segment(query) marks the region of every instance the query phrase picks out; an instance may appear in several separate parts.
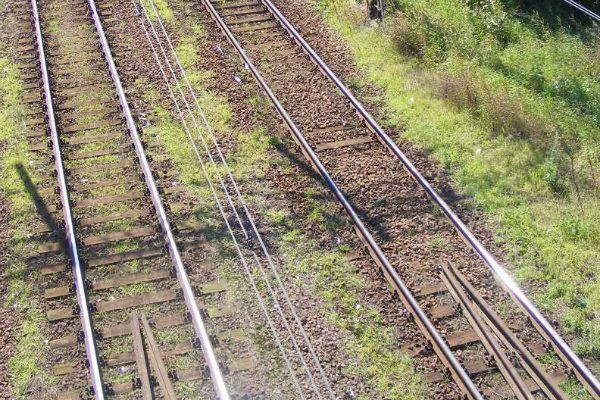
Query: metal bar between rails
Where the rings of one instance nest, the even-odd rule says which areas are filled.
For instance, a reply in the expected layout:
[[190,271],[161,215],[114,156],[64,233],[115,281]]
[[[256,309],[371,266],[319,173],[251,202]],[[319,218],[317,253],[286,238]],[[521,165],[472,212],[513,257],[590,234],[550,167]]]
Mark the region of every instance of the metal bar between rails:
[[88,306],[88,297],[86,291],[82,268],[79,257],[69,196],[58,134],[47,66],[40,20],[36,0],[31,0],[32,9],[39,60],[43,84],[45,102],[49,128],[51,136],[54,159],[60,194],[60,199],[62,206],[65,229],[65,237],[72,266],[77,299],[84,338],[87,359],[89,364],[88,368],[96,400],[104,400],[104,386],[100,370],[93,327]]
[[450,274],[468,294],[476,311],[481,314],[486,322],[504,344],[508,348],[512,348],[516,351],[517,357],[521,359],[521,364],[538,385],[541,390],[545,392],[549,399],[554,400],[565,400],[567,397],[557,383],[555,383],[536,359],[525,346],[506,325],[502,320],[480,295],[472,285],[466,279],[459,270],[449,263],[448,266],[444,268],[444,272]]
[[109,69],[133,143],[160,224],[163,231],[170,255],[174,264],[178,280],[181,286],[184,300],[190,313],[195,332],[200,342],[204,358],[209,369],[215,391],[221,400],[229,400],[230,396],[224,382],[223,376],[214,352],[210,338],[206,329],[196,302],[191,284],[184,266],[159,194],[158,189],[151,170],[135,123],[107,40],[95,5],[94,0],[88,0],[91,15],[93,19]]
[[304,154],[318,171],[325,181],[329,188],[340,202],[350,217],[363,238],[372,255],[385,270],[385,273],[389,276],[406,306],[415,317],[417,324],[426,331],[436,352],[450,370],[456,381],[471,399],[484,400],[467,373],[455,357],[445,341],[420,307],[415,299],[372,236],[350,203],[333,180],[298,128],[246,54],[212,4],[209,0],[201,0],[205,7],[232,45],[236,48],[242,59],[291,131]]
[[549,339],[561,357],[574,369],[575,373],[581,377],[584,383],[591,392],[597,396],[600,394],[600,383],[579,357],[571,349],[551,325],[527,297],[504,267],[485,248],[474,235],[437,192],[433,188],[396,144],[383,130],[350,91],[330,69],[270,0],[260,0],[324,73],[338,88],[362,117],[367,124],[402,163],[406,169],[444,213],[464,240],[495,274],[511,294],[520,304]]

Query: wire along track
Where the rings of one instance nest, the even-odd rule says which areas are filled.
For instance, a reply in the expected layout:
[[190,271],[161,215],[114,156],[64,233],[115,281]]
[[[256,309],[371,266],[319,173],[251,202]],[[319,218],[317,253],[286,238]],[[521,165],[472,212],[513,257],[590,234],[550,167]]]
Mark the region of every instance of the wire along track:
[[[323,398],[322,389],[330,399],[335,397],[328,378],[325,373],[278,272],[279,268],[273,260],[250,212],[217,141],[214,132],[202,108],[183,68],[153,1],[149,2],[151,12],[143,3],[137,4],[134,0],[133,4],[140,19],[140,23],[150,45],[180,120],[185,130],[221,215],[229,233],[250,285],[259,304],[271,333],[294,384],[297,394],[302,398]],[[214,167],[220,188],[226,200],[222,202],[207,172],[205,163]],[[257,282],[249,269],[254,264],[260,271],[259,283],[267,286],[269,296],[265,299],[257,288]],[[285,326],[286,335],[281,336],[275,328],[273,320]],[[267,301],[274,301],[275,314],[272,318],[267,305]],[[286,341],[293,350],[289,357],[285,349]],[[233,227],[229,220],[228,211],[236,223]],[[213,156],[210,149],[212,145],[218,155]],[[254,249],[254,241],[258,242],[259,252]],[[221,167],[225,170],[225,178],[219,171]],[[308,381],[306,385],[299,384],[304,378]],[[204,137],[204,131],[209,135],[208,141]],[[303,386],[311,388],[306,394]],[[306,356],[300,346],[308,350]],[[297,370],[303,371],[298,375]],[[194,115],[198,112],[199,118]]]
[[579,3],[572,0],[562,0],[566,3],[572,7],[580,11],[596,21],[596,22],[600,22],[600,15],[599,15],[593,11],[585,7]]
[[[218,321],[235,313],[237,306],[223,306],[227,284],[216,279],[218,267],[202,267],[212,251],[188,205],[191,198],[183,187],[173,184],[174,168],[167,157],[146,155],[160,153],[159,143],[139,132],[108,43],[120,44],[104,32],[105,17],[111,21],[110,1],[24,1],[20,6],[28,32],[19,38],[27,91],[25,102],[34,108],[27,122],[32,151],[44,160],[40,169],[55,170],[38,193],[47,225],[32,225],[33,261],[43,276],[44,307],[52,330],[50,363],[60,389],[57,398],[102,398],[122,395],[143,398],[211,397],[228,398],[231,387],[241,379],[252,379],[257,364],[252,356],[239,359],[220,344],[243,336]],[[197,1],[207,11],[274,106],[302,152],[347,213],[365,247],[422,333],[403,348],[426,368],[421,372],[437,393],[474,398],[565,399],[562,382],[585,387],[593,398],[599,398],[598,382],[500,265],[431,185],[427,165],[413,164],[411,155],[396,144],[270,0],[218,1]],[[342,393],[323,365],[280,275],[281,266],[273,259],[241,192],[153,1],[133,2],[140,28],[148,43],[176,115],[192,147],[200,171],[215,202],[244,275],[268,329],[295,398],[338,398]],[[428,196],[468,246],[459,246],[427,200]],[[431,239],[438,233],[452,250],[436,259]],[[542,361],[556,354],[562,359],[549,367]]]

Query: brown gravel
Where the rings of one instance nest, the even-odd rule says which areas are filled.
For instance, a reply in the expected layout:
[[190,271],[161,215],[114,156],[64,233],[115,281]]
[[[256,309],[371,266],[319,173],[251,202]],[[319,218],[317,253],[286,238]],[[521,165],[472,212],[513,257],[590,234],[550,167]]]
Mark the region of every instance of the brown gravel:
[[[431,205],[423,192],[400,166],[400,162],[393,157],[377,141],[370,144],[320,153],[320,157],[338,184],[354,204],[390,259],[411,288],[440,281],[438,265],[449,261],[459,267],[480,290],[483,296],[496,307],[528,346],[539,345],[543,342],[537,333],[500,288],[496,285],[489,271],[462,242],[447,222]],[[312,146],[340,139],[340,133],[324,131],[323,127],[342,126],[353,128],[352,135],[361,136],[370,134],[358,122],[354,112],[329,81],[304,57],[283,56],[269,49],[246,46],[247,51]],[[305,37],[344,80],[361,75],[350,60],[349,52],[325,25],[316,11],[304,1],[276,2]],[[450,179],[428,156],[400,139],[398,144],[422,173],[444,197],[479,238],[498,258],[502,259],[503,247],[497,244],[491,230],[486,228],[486,218],[456,192]],[[243,45],[273,41],[286,42],[285,34],[257,32],[238,35]],[[465,319],[458,317],[436,322],[439,331],[446,335],[468,327]],[[479,344],[456,353],[459,360],[478,359],[487,354]],[[378,93],[369,86],[357,92],[359,98],[371,98]],[[447,392],[445,385],[437,385],[436,396],[457,397],[457,392]],[[382,116],[382,107],[371,101],[366,104],[375,116]],[[425,310],[440,301],[440,296],[420,301]],[[483,390],[495,390],[493,378],[488,382],[478,382]],[[277,187],[285,186],[281,174],[272,180]],[[287,155],[298,159],[296,149],[286,148]],[[401,132],[390,131],[391,136],[401,138]],[[349,231],[342,239],[352,242]]]
[[[207,38],[197,43],[200,55],[199,69],[214,71],[214,77],[208,83],[209,89],[227,97],[234,112],[231,123],[235,132],[252,130],[261,127],[271,134],[284,137],[286,132],[271,112],[266,113],[258,106],[251,106],[250,99],[260,95],[254,83],[243,69],[235,55],[227,48],[227,44],[206,16],[201,15],[201,22],[206,28]],[[338,395],[343,396],[349,393],[362,393],[376,398],[375,392],[361,377],[348,374],[346,370],[352,360],[348,357],[343,343],[347,335],[328,323],[320,305],[321,300],[316,293],[308,293],[292,284],[292,277],[286,277],[286,286],[321,361]],[[305,219],[309,206],[303,193],[311,187],[324,199],[328,198],[327,192],[314,178],[314,174],[307,174],[307,166],[292,147],[285,147],[273,153],[274,157],[289,157],[293,160],[291,172],[284,172],[275,167],[265,173],[266,185],[279,194],[270,200],[280,208],[290,210],[293,218],[310,237],[317,240],[325,250],[337,248],[336,237],[341,237],[356,249],[361,249],[354,236],[348,234],[348,226],[343,226],[339,232],[325,232]],[[112,12],[127,26],[127,32],[112,29],[112,40],[119,45],[114,52],[118,60],[123,53],[131,51],[139,62],[126,62],[120,67],[125,83],[133,86],[136,78],[143,77],[166,94],[157,69],[145,44],[145,40],[141,40],[134,46],[127,41],[126,34],[140,37],[130,4],[114,4]],[[361,265],[359,269],[369,284],[360,298],[361,304],[374,307],[381,312],[384,319],[382,326],[396,326],[395,337],[397,344],[406,343],[417,329],[407,316],[398,301],[390,308],[391,298],[386,290],[386,284],[371,266],[371,262],[364,254],[354,262]],[[147,107],[134,90],[130,90],[132,100],[138,112],[147,113]],[[224,137],[219,137],[226,153],[233,151],[236,145],[235,137]],[[252,196],[260,190],[254,182],[242,183],[242,192]],[[268,224],[261,220],[266,239],[272,243],[271,249],[276,248],[277,234],[268,234]],[[191,11],[177,8],[175,13],[181,13],[181,18]],[[242,77],[242,85],[235,82],[235,76]],[[432,358],[430,366],[436,364]],[[165,105],[169,103],[165,95]]]

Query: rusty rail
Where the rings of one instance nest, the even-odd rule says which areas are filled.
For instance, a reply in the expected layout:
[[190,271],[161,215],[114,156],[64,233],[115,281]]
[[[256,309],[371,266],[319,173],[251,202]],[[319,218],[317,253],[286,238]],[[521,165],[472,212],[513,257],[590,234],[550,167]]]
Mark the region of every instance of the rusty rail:
[[294,139],[301,148],[304,155],[325,181],[328,187],[342,205],[352,221],[362,240],[396,292],[400,297],[404,305],[411,313],[422,332],[426,335],[434,350],[447,367],[457,383],[468,396],[473,399],[484,399],[463,367],[458,361],[441,335],[423,311],[414,297],[372,236],[350,203],[334,181],[285,109],[261,75],[209,0],[202,0],[203,4],[228,40],[234,47],[253,76],[272,103],[292,134]]
[[226,388],[220,366],[215,356],[211,340],[207,331],[194,295],[193,289],[183,263],[154,178],[130,108],[101,22],[95,4],[94,0],[87,0],[90,8],[91,15],[97,30],[102,48],[118,97],[134,147],[137,156],[160,224],[164,235],[168,250],[174,265],[178,281],[181,286],[184,300],[190,313],[193,326],[201,345],[203,355],[209,369],[215,391],[221,400],[228,400],[230,397]]

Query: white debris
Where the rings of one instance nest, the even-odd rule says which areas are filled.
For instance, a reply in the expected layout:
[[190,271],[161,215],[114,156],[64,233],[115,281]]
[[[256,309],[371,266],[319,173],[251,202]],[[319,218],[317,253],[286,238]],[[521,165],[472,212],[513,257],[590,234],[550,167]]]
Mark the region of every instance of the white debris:
[[362,308],[361,304],[357,303],[355,307],[357,310],[361,309]]
[[142,129],[144,129],[150,126],[151,124],[151,122],[146,118],[145,114],[141,113],[139,116],[139,119],[142,123]]
[[475,155],[479,156],[480,155],[482,150],[481,148],[477,148],[475,152]]
[[218,45],[214,46],[216,47],[217,52],[221,54],[222,55],[224,55],[224,53],[220,46]]
[[239,84],[243,83],[242,82],[242,79],[240,77],[236,76],[235,75],[234,80],[235,82]]

